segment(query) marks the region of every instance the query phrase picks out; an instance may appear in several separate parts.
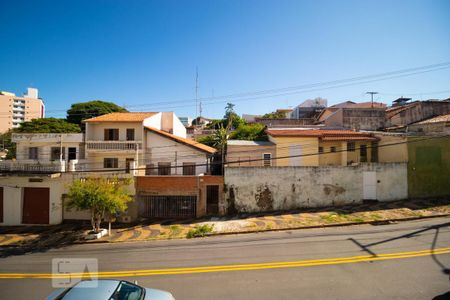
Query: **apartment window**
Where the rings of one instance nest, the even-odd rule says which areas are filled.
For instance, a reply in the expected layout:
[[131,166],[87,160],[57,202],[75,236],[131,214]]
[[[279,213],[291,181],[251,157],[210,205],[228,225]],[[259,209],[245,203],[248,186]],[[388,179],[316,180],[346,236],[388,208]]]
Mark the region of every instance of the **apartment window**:
[[169,162],[161,162],[159,163],[158,164],[158,175],[170,175],[171,173],[171,163]]
[[104,158],[104,168],[118,168],[118,158]]
[[29,153],[28,158],[31,159],[38,159],[38,148],[36,147],[30,147],[29,149]]
[[318,150],[319,154],[323,154],[324,150],[324,148],[323,147],[319,147]]
[[183,165],[183,175],[195,175],[196,164],[194,163],[184,162]]
[[131,128],[132,129],[127,129],[126,132],[126,139],[127,141],[131,141],[135,140],[135,129]]
[[355,142],[348,142],[347,145],[347,151],[350,152],[354,152],[356,147],[355,146]]
[[[56,160],[60,160],[61,148],[59,147],[51,147],[51,155],[50,160],[54,161]],[[62,159],[65,159],[65,147],[63,147],[62,150]]]
[[336,147],[335,146],[331,146],[330,148],[330,152],[334,153],[335,151],[336,153]]
[[104,140],[107,141],[115,141],[119,140],[119,129],[104,129]]
[[360,148],[360,162],[367,162],[367,146],[365,145],[361,145]]
[[272,154],[270,153],[264,153],[263,156],[263,165],[264,167],[268,167],[271,166],[272,158]]

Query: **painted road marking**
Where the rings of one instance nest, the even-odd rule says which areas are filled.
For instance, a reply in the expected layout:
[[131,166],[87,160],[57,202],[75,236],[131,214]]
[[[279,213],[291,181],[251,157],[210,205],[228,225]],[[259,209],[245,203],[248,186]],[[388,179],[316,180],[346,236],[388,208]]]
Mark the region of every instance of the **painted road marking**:
[[45,273],[0,273],[0,279],[32,278],[37,279],[64,278],[91,278],[96,277],[100,278],[121,277],[137,277],[146,276],[171,275],[219,272],[257,270],[315,266],[354,263],[372,261],[376,261],[396,259],[401,259],[426,256],[445,254],[450,253],[450,247],[446,248],[439,248],[432,250],[425,250],[405,252],[379,254],[375,256],[370,255],[364,256],[358,256],[335,258],[318,259],[310,260],[304,260],[285,262],[275,262],[231,265],[192,267],[180,268],[153,269],[145,270],[130,270],[92,273],[51,274]]

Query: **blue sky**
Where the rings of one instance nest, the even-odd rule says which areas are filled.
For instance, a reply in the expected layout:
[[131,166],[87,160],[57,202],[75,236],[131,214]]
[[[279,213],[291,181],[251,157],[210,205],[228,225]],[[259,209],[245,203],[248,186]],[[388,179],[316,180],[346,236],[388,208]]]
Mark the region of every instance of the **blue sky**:
[[[136,111],[174,110],[179,116],[195,115],[195,68],[199,70],[199,97],[218,96],[280,88],[373,74],[450,61],[450,1],[299,1],[215,1],[136,1],[132,0],[76,1],[13,1],[1,0],[0,37],[0,89],[20,94],[29,86],[37,87],[45,101],[48,115],[62,117],[71,103],[97,99],[112,101]],[[402,95],[420,99],[450,97],[450,68],[442,70],[388,80],[310,92],[298,91],[294,94],[244,100],[234,97],[214,99],[212,104],[203,104],[203,116],[222,117],[226,101],[235,102],[237,113],[262,113],[298,104],[307,98],[326,97],[331,104],[346,100],[366,101],[370,99],[364,92],[371,90],[381,92],[375,99],[388,103]]]

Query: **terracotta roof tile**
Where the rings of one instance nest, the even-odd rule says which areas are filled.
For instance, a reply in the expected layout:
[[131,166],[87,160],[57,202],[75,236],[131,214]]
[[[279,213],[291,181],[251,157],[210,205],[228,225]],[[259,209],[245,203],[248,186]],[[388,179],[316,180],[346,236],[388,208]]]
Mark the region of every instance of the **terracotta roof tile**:
[[92,118],[84,120],[83,122],[142,122],[143,120],[156,114],[158,114],[158,112],[113,112],[115,113],[111,113]]
[[144,128],[148,130],[171,139],[175,141],[186,145],[194,148],[198,150],[212,154],[216,152],[217,151],[216,149],[190,139],[183,138],[164,131],[156,129],[156,128],[145,126]]

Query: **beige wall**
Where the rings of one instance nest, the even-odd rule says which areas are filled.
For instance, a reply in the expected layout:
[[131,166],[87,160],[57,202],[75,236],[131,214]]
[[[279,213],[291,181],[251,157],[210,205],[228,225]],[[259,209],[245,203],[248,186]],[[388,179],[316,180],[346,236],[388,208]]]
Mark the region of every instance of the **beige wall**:
[[142,140],[143,133],[143,129],[142,122],[102,122],[100,123],[88,122],[86,128],[86,141],[104,141],[104,129],[119,129],[119,141],[126,141],[126,130],[130,128],[135,129],[135,140],[140,141]]
[[[230,167],[235,167],[258,166],[264,166],[263,154],[267,153],[271,154],[272,158],[276,157],[276,145],[227,145],[227,162],[234,162],[227,165]],[[272,160],[272,166],[277,166],[277,160]],[[248,161],[250,160],[256,160],[254,161]]]
[[[310,154],[317,154],[318,152],[319,142],[318,138],[294,137],[277,137],[269,136],[270,141],[276,144],[276,153],[277,157],[283,157],[292,156],[292,153],[297,153],[301,155]],[[306,156],[291,158],[285,158],[277,160],[277,166],[288,166],[296,163],[301,166],[319,166],[319,160],[318,155],[308,155]]]
[[[377,137],[380,138],[378,151],[379,162],[408,162],[408,151],[407,138],[402,136],[398,136],[380,135],[376,134]],[[391,145],[395,143],[397,145]]]

